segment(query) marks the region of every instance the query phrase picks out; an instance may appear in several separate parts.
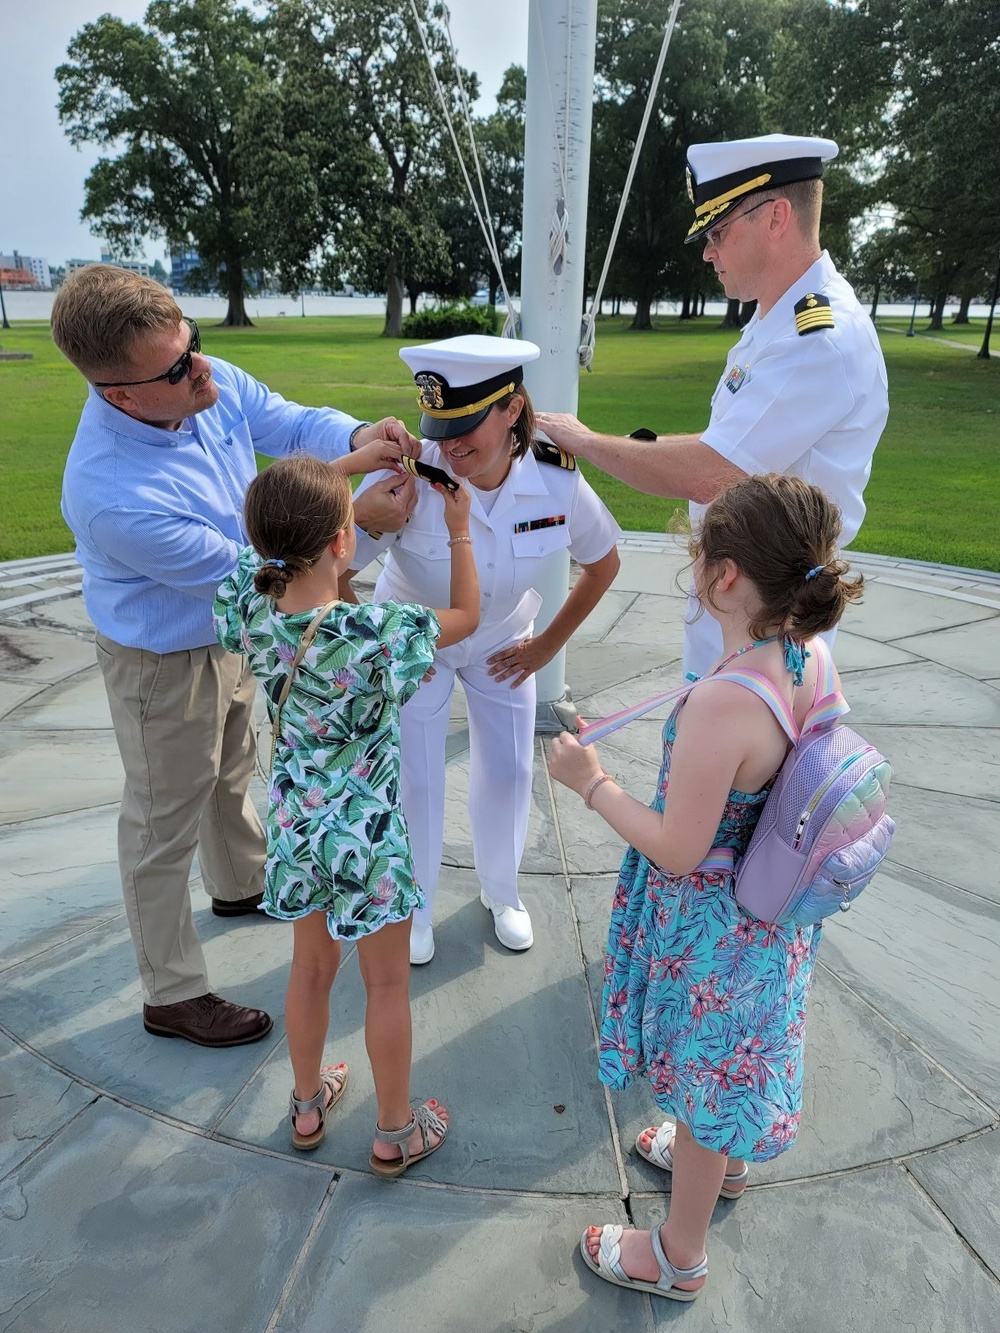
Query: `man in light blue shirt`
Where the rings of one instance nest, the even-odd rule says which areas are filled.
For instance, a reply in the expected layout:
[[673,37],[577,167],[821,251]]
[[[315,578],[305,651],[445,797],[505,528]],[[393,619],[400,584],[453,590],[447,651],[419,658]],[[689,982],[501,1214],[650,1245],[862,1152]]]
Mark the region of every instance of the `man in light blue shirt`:
[[[199,333],[160,284],[112,266],[93,265],[67,279],[52,306],[53,339],[91,384],[65,470],[61,509],[76,539],[83,585],[126,777],[117,834],[123,893],[144,992],[144,1026],[155,1035],[182,1037],[205,1046],[230,1046],[258,1040],[272,1029],[267,1013],[228,1002],[209,991],[205,961],[192,918],[188,881],[195,850],[215,914],[230,917],[257,910],[263,886],[264,837],[248,793],[255,757],[254,680],[243,658],[225,653],[215,639],[212,599],[246,542],[242,514],[245,490],[256,472],[255,450],[274,457],[302,450],[332,461],[380,437],[416,454],[420,445],[395,418],[367,424],[331,408],[307,408],[288,402],[231,364],[201,354]],[[358,525],[391,532],[403,525],[415,501],[413,478],[389,477],[367,491],[355,511]]]

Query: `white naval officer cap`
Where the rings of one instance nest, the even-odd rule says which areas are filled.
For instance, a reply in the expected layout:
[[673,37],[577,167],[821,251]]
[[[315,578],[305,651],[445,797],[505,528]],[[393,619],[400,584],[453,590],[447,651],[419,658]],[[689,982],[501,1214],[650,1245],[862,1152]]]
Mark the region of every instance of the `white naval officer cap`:
[[685,244],[697,240],[744,199],[755,192],[822,176],[822,163],[836,158],[840,149],[834,141],[823,138],[772,134],[739,140],[691,145],[687,153],[687,180],[689,197],[695,206],[695,219],[685,239]]
[[400,349],[399,355],[413,372],[419,392],[417,401],[421,409],[420,432],[427,439],[440,440],[456,438],[469,433],[485,419],[494,404],[518,387],[523,382],[523,365],[540,357],[540,347],[528,341],[472,333]]

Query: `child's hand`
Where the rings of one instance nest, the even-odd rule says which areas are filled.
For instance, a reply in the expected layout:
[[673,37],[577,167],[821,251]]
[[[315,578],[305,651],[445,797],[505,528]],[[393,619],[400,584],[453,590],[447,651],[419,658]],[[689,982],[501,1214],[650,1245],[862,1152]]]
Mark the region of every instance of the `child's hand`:
[[357,448],[341,460],[345,470],[351,474],[360,475],[389,469],[399,474],[402,470],[399,460],[405,451],[399,442],[383,438],[378,438]]
[[562,784],[582,795],[589,783],[603,771],[594,746],[581,746],[576,737],[568,733],[561,733],[550,743],[549,768],[552,777]]
[[465,486],[459,484],[457,490],[450,491],[437,483],[433,488],[442,496],[444,503],[444,518],[450,537],[468,535],[471,494]]

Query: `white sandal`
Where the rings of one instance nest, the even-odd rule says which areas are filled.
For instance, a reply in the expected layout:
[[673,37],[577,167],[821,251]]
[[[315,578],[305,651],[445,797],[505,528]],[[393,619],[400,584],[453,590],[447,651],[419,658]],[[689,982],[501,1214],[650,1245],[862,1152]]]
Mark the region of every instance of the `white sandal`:
[[[309,1151],[318,1147],[325,1137],[327,1115],[342,1097],[348,1083],[348,1067],[346,1063],[321,1068],[321,1086],[316,1095],[309,1099],[297,1099],[294,1094],[294,1087],[290,1096],[289,1110],[292,1147],[300,1151]],[[311,1135],[301,1135],[296,1128],[296,1117],[315,1110],[319,1112],[319,1125]]]
[[[429,1103],[425,1102],[411,1112],[411,1122],[400,1130],[384,1130],[376,1123],[375,1138],[378,1143],[400,1146],[401,1158],[383,1159],[371,1154],[369,1164],[374,1174],[384,1179],[393,1179],[399,1177],[412,1165],[430,1155],[442,1146],[450,1130],[450,1123],[441,1118]],[[408,1141],[417,1128],[421,1131],[422,1150],[416,1153],[410,1153]],[[431,1143],[431,1133],[439,1135],[438,1142]]]
[[605,1280],[618,1286],[689,1303],[696,1299],[702,1289],[687,1290],[676,1287],[676,1283],[696,1280],[708,1275],[707,1257],[694,1267],[686,1269],[676,1267],[666,1257],[659,1234],[659,1226],[650,1231],[651,1244],[661,1275],[656,1283],[630,1278],[620,1264],[621,1251],[620,1242],[625,1229],[619,1224],[606,1224],[601,1229],[600,1245],[597,1259],[592,1258],[588,1245],[588,1230],[581,1237],[580,1249],[583,1260],[590,1270]]
[[[643,1134],[653,1132],[652,1126],[638,1135],[635,1143],[636,1151],[649,1163],[668,1173],[673,1171],[673,1161],[671,1148],[676,1132],[676,1125],[670,1121],[666,1121],[657,1128],[648,1150],[644,1146],[642,1142]],[[749,1174],[748,1165],[744,1163],[741,1172],[724,1175],[719,1197],[730,1200],[737,1199],[745,1192],[746,1184]]]

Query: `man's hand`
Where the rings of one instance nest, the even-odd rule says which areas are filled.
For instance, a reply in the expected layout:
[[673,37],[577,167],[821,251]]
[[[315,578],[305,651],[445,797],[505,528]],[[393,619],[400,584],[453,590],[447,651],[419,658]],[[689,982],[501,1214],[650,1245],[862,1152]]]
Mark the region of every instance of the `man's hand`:
[[553,443],[572,454],[588,458],[588,443],[595,438],[594,433],[573,415],[568,413],[536,412],[536,425]]
[[398,444],[403,452],[419,459],[421,451],[421,442],[409,433],[402,421],[394,417],[387,417],[375,423],[363,427],[356,432],[353,441],[353,450],[356,451],[377,440],[391,440]]
[[354,520],[356,525],[366,530],[382,533],[399,531],[404,525],[415,506],[417,497],[415,479],[408,474],[404,476],[390,476],[380,479],[355,498]]

